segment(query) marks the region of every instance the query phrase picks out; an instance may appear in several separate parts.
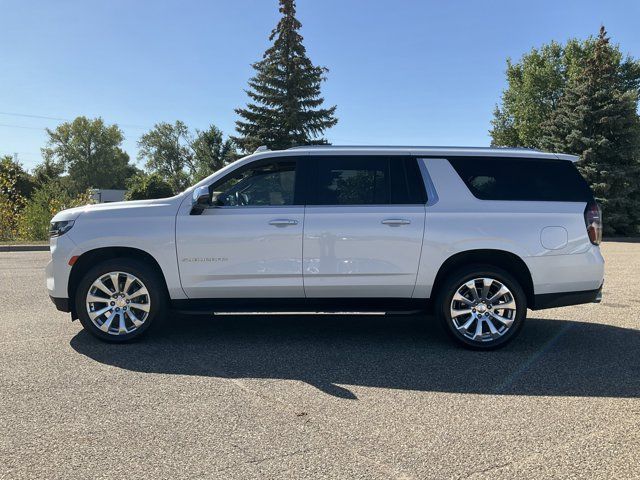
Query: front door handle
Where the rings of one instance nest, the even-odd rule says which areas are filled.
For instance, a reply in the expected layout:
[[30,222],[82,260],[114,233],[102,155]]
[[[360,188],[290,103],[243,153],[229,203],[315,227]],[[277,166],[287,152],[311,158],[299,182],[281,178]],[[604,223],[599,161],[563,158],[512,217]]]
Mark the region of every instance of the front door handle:
[[280,227],[296,225],[298,224],[298,220],[292,219],[274,219],[270,221],[269,220],[269,225]]
[[401,219],[393,218],[391,219],[386,219],[381,221],[381,223],[386,225],[393,226],[407,225],[411,223],[411,221],[407,219]]

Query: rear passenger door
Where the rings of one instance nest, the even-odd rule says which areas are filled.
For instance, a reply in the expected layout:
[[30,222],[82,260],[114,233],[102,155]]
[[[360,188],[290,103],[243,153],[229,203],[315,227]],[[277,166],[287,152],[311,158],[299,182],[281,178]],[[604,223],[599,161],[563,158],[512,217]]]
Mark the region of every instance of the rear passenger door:
[[312,169],[308,184],[303,241],[303,275],[305,295],[309,297],[411,297],[415,286],[424,230],[426,195],[423,181],[415,159],[402,157],[368,156],[341,156],[319,155],[310,159]]

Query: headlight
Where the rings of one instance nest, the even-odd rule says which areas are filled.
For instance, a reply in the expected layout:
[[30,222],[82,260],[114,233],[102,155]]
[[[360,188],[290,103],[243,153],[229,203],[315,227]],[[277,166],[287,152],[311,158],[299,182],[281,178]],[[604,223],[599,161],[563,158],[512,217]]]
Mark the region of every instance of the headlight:
[[70,220],[66,221],[62,221],[50,222],[49,237],[56,237],[62,235],[71,229],[74,224],[74,220]]

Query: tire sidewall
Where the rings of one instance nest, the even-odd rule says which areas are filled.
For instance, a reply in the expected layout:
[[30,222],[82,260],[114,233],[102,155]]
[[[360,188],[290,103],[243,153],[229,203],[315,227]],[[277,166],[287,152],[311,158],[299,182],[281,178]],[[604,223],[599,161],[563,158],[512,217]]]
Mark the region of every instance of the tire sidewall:
[[[504,346],[516,337],[520,331],[526,318],[527,302],[525,293],[518,281],[507,272],[499,268],[485,265],[476,265],[459,269],[448,276],[438,298],[437,314],[443,327],[450,336],[465,347],[480,350],[491,350]],[[457,331],[451,318],[450,307],[454,294],[463,283],[473,279],[483,277],[492,278],[506,285],[513,295],[516,305],[516,317],[512,326],[506,334],[494,341],[488,342],[476,342],[465,337]]]
[[[107,260],[93,267],[83,276],[76,289],[75,302],[76,311],[82,326],[93,335],[104,341],[116,343],[128,342],[139,338],[149,330],[152,325],[157,325],[165,317],[167,301],[165,289],[158,276],[154,271],[142,263],[133,259],[122,258]],[[112,335],[102,331],[92,322],[87,311],[86,298],[88,291],[95,280],[112,271],[119,271],[131,274],[140,279],[147,289],[151,306],[148,317],[141,326],[134,331],[124,335]]]

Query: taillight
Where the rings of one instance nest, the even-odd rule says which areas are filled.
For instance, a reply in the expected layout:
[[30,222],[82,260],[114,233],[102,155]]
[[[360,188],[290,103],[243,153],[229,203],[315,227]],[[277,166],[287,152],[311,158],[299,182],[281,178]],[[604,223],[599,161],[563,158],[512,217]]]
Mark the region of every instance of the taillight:
[[601,244],[603,227],[602,218],[602,214],[600,206],[595,201],[591,201],[586,206],[584,214],[585,224],[589,238],[592,244],[597,245]]

